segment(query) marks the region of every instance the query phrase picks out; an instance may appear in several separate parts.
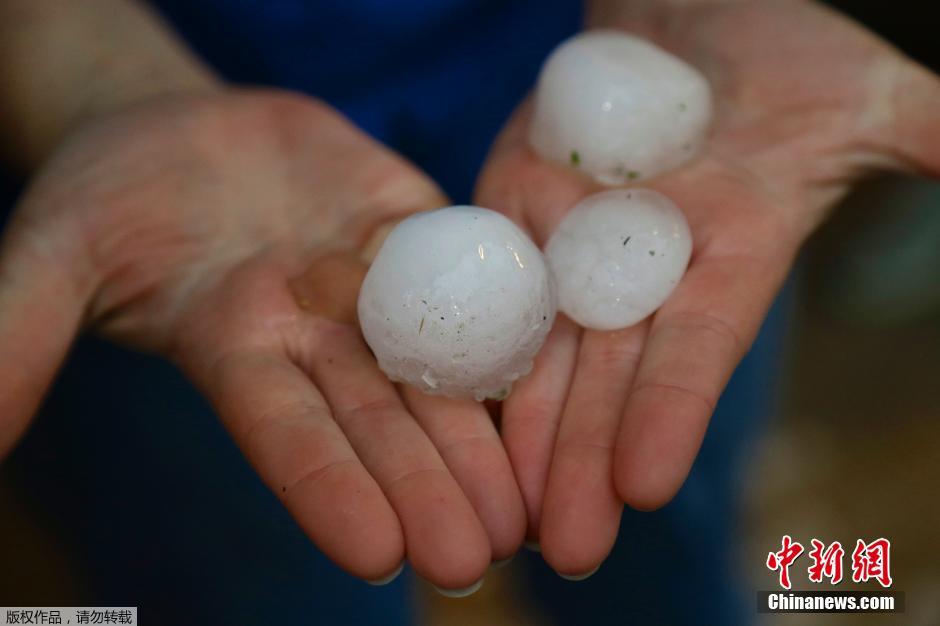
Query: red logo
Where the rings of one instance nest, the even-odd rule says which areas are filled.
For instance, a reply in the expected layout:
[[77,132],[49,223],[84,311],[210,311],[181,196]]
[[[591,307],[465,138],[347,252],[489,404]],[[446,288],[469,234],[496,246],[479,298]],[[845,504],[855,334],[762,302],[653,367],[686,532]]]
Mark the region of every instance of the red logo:
[[789,573],[789,567],[802,553],[804,549],[802,545],[792,541],[790,535],[784,535],[782,539],[782,549],[778,552],[769,552],[767,560],[767,567],[773,571],[779,570],[779,585],[787,590],[791,588]]
[[809,580],[815,583],[821,583],[824,578],[829,578],[832,585],[838,584],[843,579],[843,569],[842,562],[845,552],[840,542],[834,542],[827,547],[819,540],[814,537],[811,541],[813,548],[808,554],[814,563],[808,568]]
[[890,587],[893,583],[890,573],[890,540],[880,538],[865,545],[864,540],[858,539],[855,549],[852,554],[852,563],[853,573],[852,578],[854,582],[865,582],[873,578],[886,588]]
[[[890,572],[890,541],[882,537],[866,544],[862,539],[858,539],[851,557],[852,581],[858,583],[876,580],[887,589],[893,582]],[[811,538],[812,549],[807,553],[812,563],[807,569],[809,580],[814,583],[821,583],[827,578],[833,586],[843,581],[843,562],[845,551],[841,543],[836,541],[828,545],[816,538]],[[778,572],[779,584],[783,589],[791,589],[791,581],[789,567],[804,553],[804,546],[787,535],[783,535],[781,543],[781,549],[776,552],[769,552],[766,563],[769,570]]]

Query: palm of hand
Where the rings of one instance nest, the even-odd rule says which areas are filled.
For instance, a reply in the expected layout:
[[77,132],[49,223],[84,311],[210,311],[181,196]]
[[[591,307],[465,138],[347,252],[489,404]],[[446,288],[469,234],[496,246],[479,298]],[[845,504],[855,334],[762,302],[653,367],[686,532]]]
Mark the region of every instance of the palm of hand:
[[[379,373],[352,323],[352,304],[361,267],[355,253],[379,221],[445,202],[422,175],[321,107],[283,94],[241,94],[157,102],[91,127],[64,147],[29,191],[7,233],[0,262],[0,366],[3,451],[23,428],[79,325],[86,320],[112,338],[170,355],[212,399],[231,432],[261,474],[323,551],[358,576],[378,579],[407,555],[418,572],[444,587],[459,587],[478,578],[490,559],[509,556],[521,540],[525,514],[495,430],[479,406],[399,393]],[[504,439],[523,491],[532,535],[541,539],[547,560],[562,573],[582,573],[600,563],[614,540],[621,504],[610,477],[616,468],[617,490],[629,502],[644,509],[663,503],[679,486],[697,449],[715,398],[752,336],[796,249],[857,167],[882,163],[884,132],[908,134],[888,102],[873,99],[879,84],[912,80],[910,67],[882,43],[819,9],[794,3],[727,3],[671,12],[654,2],[630,4],[632,13],[608,18],[652,38],[706,69],[717,88],[719,117],[707,152],[688,167],[652,182],[686,209],[697,246],[688,275],[654,320],[617,333],[580,332],[562,318],[529,377],[522,381],[504,407]],[[479,184],[479,204],[505,210],[543,242],[566,209],[597,187],[577,175],[539,162],[524,145],[525,109],[503,135]],[[780,57],[807,61],[781,65]]]
[[[10,229],[0,267],[13,279],[0,292],[0,340],[7,348],[0,371],[11,392],[0,397],[0,415],[10,416],[6,432],[19,432],[42,392],[34,380],[49,377],[83,318],[108,337],[170,356],[207,395],[249,460],[314,541],[341,566],[366,579],[379,579],[395,569],[406,555],[419,573],[444,588],[464,587],[479,579],[492,558],[505,558],[519,546],[524,528],[524,510],[498,435],[481,406],[399,393],[378,369],[355,326],[355,298],[364,270],[357,254],[379,223],[418,210],[447,204],[435,186],[418,171],[359,132],[326,107],[299,97],[273,93],[229,93],[153,102],[88,127],[63,147],[26,194]],[[61,305],[36,315],[50,296]]]
[[[621,27],[649,38],[700,67],[713,83],[717,114],[707,147],[692,164],[648,182],[682,206],[693,232],[694,248],[688,272],[663,308],[649,321],[612,333],[578,329],[561,317],[529,377],[520,383],[503,409],[503,436],[526,502],[532,537],[539,537],[546,560],[562,573],[589,572],[605,558],[616,536],[623,501],[642,509],[658,508],[674,496],[687,475],[722,389],[751,342],[802,241],[862,169],[897,164],[908,155],[888,151],[890,139],[909,132],[892,97],[894,86],[915,83],[931,90],[934,103],[940,91],[926,73],[844,18],[811,4],[794,2],[698,3],[671,10],[666,2],[638,2],[595,16],[599,25]],[[504,211],[544,243],[568,208],[600,187],[573,171],[542,162],[525,144],[528,105],[522,106],[495,146],[477,188],[477,203]]]

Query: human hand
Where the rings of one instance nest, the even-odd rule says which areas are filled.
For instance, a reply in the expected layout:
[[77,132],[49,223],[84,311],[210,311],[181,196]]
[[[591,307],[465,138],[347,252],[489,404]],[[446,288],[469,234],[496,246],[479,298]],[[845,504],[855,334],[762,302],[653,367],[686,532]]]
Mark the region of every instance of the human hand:
[[287,93],[220,90],[205,94],[155,97],[89,122],[62,144],[23,196],[6,231],[0,252],[0,452],[8,451],[27,424],[77,332],[86,327],[129,346],[163,354],[175,362],[210,399],[239,447],[313,541],[342,568],[369,581],[387,577],[407,557],[417,572],[442,589],[465,588],[481,578],[491,560],[511,556],[524,537],[524,510],[512,471],[494,426],[482,406],[404,392],[404,399],[378,369],[355,324],[355,302],[364,267],[358,253],[383,223],[411,212],[448,204],[434,184],[419,171],[363,134],[322,103]]
[[[647,38],[699,67],[709,77],[715,94],[716,114],[710,139],[701,156],[683,168],[643,183],[668,195],[684,210],[693,233],[694,249],[687,273],[665,305],[650,319],[614,333],[581,329],[561,315],[529,376],[518,383],[503,407],[502,435],[526,502],[530,538],[539,540],[544,557],[560,574],[580,575],[593,571],[607,556],[616,538],[623,502],[643,511],[658,508],[671,499],[687,476],[716,403],[733,370],[748,349],[799,248],[856,178],[873,169],[887,167],[940,175],[940,82],[933,76],[851,21],[818,5],[800,1],[729,2],[713,1],[612,0],[593,3],[588,25],[625,29]],[[523,103],[494,146],[477,187],[476,203],[502,211],[528,229],[542,246],[566,211],[583,197],[601,189],[572,170],[540,161],[525,142],[530,106]]]

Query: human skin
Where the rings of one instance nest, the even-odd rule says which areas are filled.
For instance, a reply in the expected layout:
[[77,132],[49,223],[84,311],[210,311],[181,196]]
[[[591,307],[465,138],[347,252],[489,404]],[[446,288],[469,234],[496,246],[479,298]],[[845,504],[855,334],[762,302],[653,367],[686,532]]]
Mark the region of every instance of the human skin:
[[[512,555],[528,525],[549,563],[564,575],[591,571],[613,545],[623,502],[645,510],[661,505],[678,489],[698,448],[714,401],[753,336],[799,245],[853,180],[876,167],[906,168],[938,173],[937,80],[844,18],[802,2],[644,2],[595,4],[590,23],[633,29],[701,66],[718,94],[718,123],[705,155],[685,169],[650,182],[687,211],[696,246],[689,274],[651,322],[618,333],[581,332],[561,318],[537,361],[535,374],[519,383],[503,409],[503,443],[480,405],[399,392],[384,379],[358,335],[352,315],[361,249],[380,225],[407,213],[447,203],[433,183],[408,163],[365,137],[326,105],[308,98],[272,91],[239,91],[221,84],[138,6],[125,0],[98,0],[96,12],[52,0],[6,0],[0,4],[0,76],[17,90],[0,95],[2,133],[9,158],[37,174],[16,210],[0,247],[0,450],[9,450],[32,415],[76,333],[85,329],[170,358],[205,392],[248,459],[316,544],[347,571],[369,580],[384,577],[406,556],[419,573],[443,588],[465,587],[481,577],[489,561]],[[539,163],[525,145],[524,106],[496,144],[478,186],[478,204],[502,210],[543,242],[565,210],[597,187],[564,169]]]
[[[529,539],[540,542],[543,557],[559,574],[582,575],[598,567],[614,545],[624,503],[645,512],[663,506],[675,495],[688,474],[717,401],[732,372],[750,346],[802,243],[856,180],[878,169],[895,169],[936,177],[940,172],[940,85],[932,74],[850,20],[822,6],[799,0],[597,0],[589,5],[588,27],[620,28],[644,36],[696,66],[710,79],[716,97],[714,126],[703,153],[687,166],[642,183],[670,196],[686,213],[693,235],[693,254],[687,273],[666,303],[653,317],[630,328],[609,332],[582,330],[560,315],[529,377],[521,380],[502,408],[502,435],[526,503]],[[478,182],[475,203],[503,212],[524,226],[542,246],[569,207],[600,187],[571,169],[540,161],[525,141],[530,105],[523,102],[496,142]]]
[[417,573],[442,589],[466,588],[482,578],[492,559],[503,559],[517,551],[525,532],[524,508],[505,450],[482,405],[434,398],[396,388],[383,376],[360,336],[354,314],[356,294],[370,250],[384,225],[412,212],[450,204],[433,182],[408,162],[363,134],[325,103],[292,93],[227,87],[194,59],[144,6],[123,0],[96,0],[95,6],[46,0],[6,0],[0,7],[0,76],[16,89],[4,92],[2,131],[10,160],[35,174],[13,213],[0,246],[0,455],[8,452],[23,431],[78,332],[91,331],[133,348],[159,353],[175,363],[210,400],[242,452],[315,544],[347,572],[371,581],[388,576],[407,558]]

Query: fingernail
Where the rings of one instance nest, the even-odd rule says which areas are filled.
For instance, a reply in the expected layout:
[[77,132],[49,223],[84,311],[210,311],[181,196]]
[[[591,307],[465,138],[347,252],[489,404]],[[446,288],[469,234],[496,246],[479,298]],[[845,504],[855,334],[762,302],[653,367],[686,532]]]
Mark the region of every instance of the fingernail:
[[400,575],[403,570],[405,564],[404,561],[398,566],[398,568],[388,575],[380,579],[374,580],[366,580],[367,583],[374,586],[384,586],[389,584],[393,581]]
[[491,568],[500,569],[504,567],[510,563],[514,559],[515,555],[514,554],[504,559],[491,562]]
[[525,548],[533,552],[540,553],[541,551],[540,544],[536,541],[527,541],[523,544]]
[[451,598],[459,598],[466,597],[473,594],[482,587],[484,581],[483,577],[475,583],[467,587],[460,589],[445,589],[435,586],[434,587],[437,592],[446,597]]
[[566,580],[573,581],[581,581],[586,579],[592,576],[598,571],[600,566],[599,566],[588,572],[583,574],[571,575],[567,575],[559,573],[559,576]]

